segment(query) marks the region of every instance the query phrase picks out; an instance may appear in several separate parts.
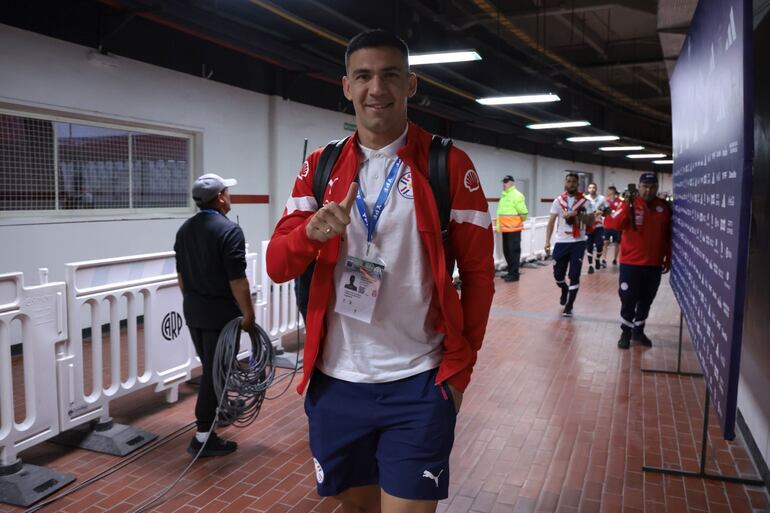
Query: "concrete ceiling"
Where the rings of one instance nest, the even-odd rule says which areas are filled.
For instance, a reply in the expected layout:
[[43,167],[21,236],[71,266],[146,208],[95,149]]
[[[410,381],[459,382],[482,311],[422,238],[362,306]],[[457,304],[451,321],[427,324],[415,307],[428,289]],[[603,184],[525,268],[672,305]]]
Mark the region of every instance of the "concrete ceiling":
[[[697,0],[529,0],[402,0],[362,2],[358,0],[253,0],[236,2],[217,0],[79,0],[67,3],[32,0],[1,3],[0,22],[197,75],[212,73],[210,79],[350,113],[350,106],[338,90],[346,41],[361,30],[379,27],[396,32],[417,52],[475,47],[483,57],[483,61],[416,68],[423,85],[411,105],[413,114],[431,130],[451,136],[531,153],[611,165],[646,166],[599,154],[594,147],[565,143],[565,136],[616,133],[629,143],[637,143],[669,153],[671,144],[668,76],[680,49]],[[495,109],[478,105],[473,99],[483,96],[543,92],[556,92],[563,100],[557,104]],[[577,118],[590,120],[592,128],[544,133],[525,129],[526,123]]]

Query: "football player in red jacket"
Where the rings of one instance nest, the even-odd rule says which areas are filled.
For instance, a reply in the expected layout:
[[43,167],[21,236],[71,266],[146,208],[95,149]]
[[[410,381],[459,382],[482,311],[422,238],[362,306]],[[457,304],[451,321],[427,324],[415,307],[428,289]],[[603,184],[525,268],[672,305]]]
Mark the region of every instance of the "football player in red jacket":
[[[493,232],[487,203],[472,161],[453,144],[447,158],[451,212],[446,234],[442,234],[438,211],[427,173],[431,135],[407,120],[407,100],[416,92],[417,76],[409,70],[407,44],[388,32],[373,30],[354,36],[347,49],[343,93],[354,105],[357,131],[345,144],[331,173],[322,204],[317,204],[312,187],[321,148],[312,153],[304,164],[267,250],[267,271],[275,282],[285,282],[302,274],[311,262],[315,262],[308,303],[301,393],[309,382],[305,402],[318,494],[340,499],[344,511],[434,512],[439,500],[448,497],[449,457],[453,443],[455,422],[484,334],[494,291]],[[462,282],[461,296],[456,291],[446,265],[447,252],[456,260]]]

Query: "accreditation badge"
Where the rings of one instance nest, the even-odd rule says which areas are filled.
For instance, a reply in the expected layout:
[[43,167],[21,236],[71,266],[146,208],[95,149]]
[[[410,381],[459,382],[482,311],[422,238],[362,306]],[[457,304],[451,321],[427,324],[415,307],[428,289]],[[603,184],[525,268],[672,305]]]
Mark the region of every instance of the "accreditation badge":
[[384,275],[385,263],[372,261],[348,256],[345,261],[344,271],[342,281],[336,295],[335,312],[367,323],[371,323],[375,307]]

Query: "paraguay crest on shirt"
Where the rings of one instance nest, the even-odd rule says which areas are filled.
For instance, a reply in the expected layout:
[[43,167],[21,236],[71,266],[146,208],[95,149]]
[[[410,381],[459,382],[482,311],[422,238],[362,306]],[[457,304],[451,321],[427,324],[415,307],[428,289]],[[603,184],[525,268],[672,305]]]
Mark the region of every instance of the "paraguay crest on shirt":
[[398,182],[397,186],[399,194],[403,197],[407,199],[414,199],[413,192],[412,174],[411,171],[406,171],[401,177]]

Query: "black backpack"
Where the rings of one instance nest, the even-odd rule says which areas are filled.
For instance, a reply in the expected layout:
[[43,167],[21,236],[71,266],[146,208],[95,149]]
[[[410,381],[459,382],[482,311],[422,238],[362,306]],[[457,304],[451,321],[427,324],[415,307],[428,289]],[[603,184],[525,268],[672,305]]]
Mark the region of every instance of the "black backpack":
[[[453,141],[433,134],[429,154],[429,182],[432,188],[438,211],[442,235],[442,239],[446,242],[448,238],[448,229],[451,207],[449,188],[449,176],[447,166],[448,155]],[[322,204],[329,178],[342,150],[349,137],[336,141],[332,141],[327,144],[321,154],[315,170],[313,181],[313,193],[319,208]],[[306,318],[310,287],[315,265],[315,259],[302,274],[295,281],[295,291],[298,308],[304,319]],[[454,269],[455,261],[450,255],[449,251],[445,251],[448,275],[452,276]]]

